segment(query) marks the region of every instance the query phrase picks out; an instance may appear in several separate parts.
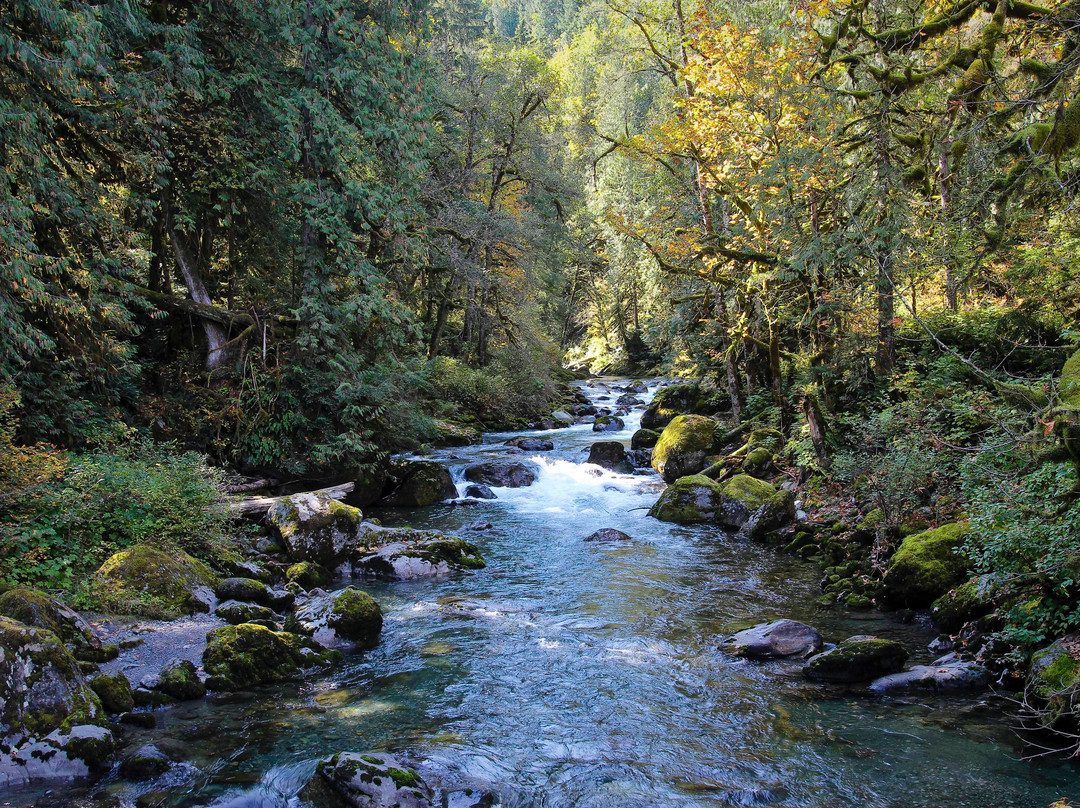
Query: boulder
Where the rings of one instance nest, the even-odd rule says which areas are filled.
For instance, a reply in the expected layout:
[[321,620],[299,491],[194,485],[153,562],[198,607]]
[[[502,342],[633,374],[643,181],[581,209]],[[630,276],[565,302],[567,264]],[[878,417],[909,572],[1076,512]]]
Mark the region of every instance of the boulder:
[[215,591],[216,596],[223,601],[232,600],[269,606],[272,600],[271,591],[265,584],[258,580],[247,578],[226,578],[221,581]]
[[734,655],[759,660],[782,658],[796,656],[807,657],[817,652],[822,646],[822,638],[819,632],[809,625],[788,619],[781,619],[770,623],[758,625],[735,634],[724,645],[724,650]]
[[1075,716],[1080,709],[1080,635],[1073,634],[1062,638],[1036,652],[1033,656],[1026,683],[1026,693],[1045,706],[1052,719],[1065,714]]
[[916,666],[907,671],[888,675],[875,680],[870,685],[871,691],[884,695],[915,691],[938,692],[980,689],[986,687],[990,681],[990,672],[982,666],[972,662],[954,660],[925,666]]
[[764,448],[757,448],[747,453],[740,467],[744,473],[759,479],[767,476],[772,470],[773,453]]
[[23,587],[14,587],[0,595],[0,614],[29,626],[50,631],[62,640],[78,659],[96,662],[107,661],[118,654],[103,646],[91,627],[80,615],[61,603],[39,591]]
[[471,482],[483,484],[490,486],[515,488],[529,486],[535,481],[536,477],[533,471],[523,463],[515,462],[498,462],[490,461],[469,466],[465,471],[465,478]]
[[285,579],[287,583],[294,583],[306,590],[327,585],[333,578],[332,573],[324,567],[316,563],[304,561],[291,565],[285,570]]
[[592,424],[592,431],[597,432],[617,432],[625,429],[625,423],[619,416],[602,415],[596,417]]
[[638,398],[632,393],[625,393],[616,399],[616,405],[623,407],[643,406],[645,402]]
[[476,545],[462,539],[445,535],[437,532],[406,529],[372,528],[371,541],[375,549],[357,560],[354,565],[354,573],[392,580],[410,580],[419,578],[444,576],[456,571],[480,569],[487,566]]
[[784,514],[790,513],[790,517],[794,518],[794,497],[774,499],[779,492],[773,485],[744,474],[734,476],[720,486],[723,497],[722,505],[718,511],[716,520],[725,527],[736,529],[742,528],[759,509],[765,508],[755,521],[762,524],[762,529],[773,523]]
[[965,579],[966,563],[957,551],[967,531],[967,522],[956,522],[905,538],[890,561],[884,578],[886,602],[895,607],[921,608],[929,605]]
[[631,473],[633,468],[626,455],[625,447],[618,441],[599,441],[591,445],[587,462],[619,473]]
[[396,462],[391,470],[392,479],[397,481],[390,494],[383,499],[383,504],[395,506],[418,507],[433,505],[448,499],[455,499],[458,494],[448,469],[440,463],[434,461],[411,460]]
[[167,613],[191,614],[198,612],[208,613],[215,602],[214,590],[220,581],[208,566],[180,550],[167,551],[145,544],[139,544],[117,553],[105,561],[95,574],[94,585],[112,609],[135,612],[146,611],[149,604]]
[[795,495],[792,491],[783,489],[776,490],[765,502],[754,511],[742,526],[741,533],[753,539],[768,539],[770,534],[793,521],[796,517]]
[[625,541],[632,540],[632,537],[623,532],[613,528],[603,528],[596,531],[585,538],[585,541],[597,541],[602,542]]
[[714,522],[725,503],[725,497],[721,486],[711,479],[700,475],[690,475],[679,479],[665,489],[658,500],[649,510],[649,515],[661,521],[683,524],[693,524]]
[[660,433],[650,429],[646,429],[642,428],[637,430],[631,438],[631,449],[635,450],[646,449],[652,449],[656,444],[660,437]]
[[833,648],[810,658],[803,670],[804,677],[812,681],[843,684],[868,681],[901,671],[909,655],[899,642],[868,636],[854,636],[843,641]]
[[554,444],[552,441],[530,437],[518,437],[507,440],[504,445],[521,449],[524,451],[550,451],[554,449]]
[[122,672],[99,674],[88,681],[88,685],[98,696],[105,710],[112,715],[127,712],[133,709],[134,704],[130,682]]
[[314,776],[300,792],[299,798],[307,803],[319,806],[341,806],[345,808],[431,808],[434,798],[431,790],[415,771],[393,756],[381,753],[364,753],[341,752],[319,762]]
[[663,431],[653,450],[652,459],[652,466],[666,482],[671,483],[682,477],[698,473],[704,469],[706,456],[714,451],[716,423],[711,419],[696,415],[681,415],[672,419]]
[[434,424],[437,433],[433,439],[433,445],[444,447],[459,447],[477,444],[481,443],[482,437],[480,432],[473,428],[453,422],[444,420],[436,420]]
[[272,538],[285,550],[294,561],[311,561],[333,569],[346,560],[355,552],[363,513],[358,509],[333,499],[329,495],[318,492],[308,492],[281,499],[268,509],[267,518]]
[[626,460],[636,469],[642,469],[651,468],[652,449],[644,449],[630,450],[626,452]]
[[656,430],[663,429],[672,419],[681,414],[693,412],[701,396],[701,386],[697,383],[669,385],[657,391],[652,401],[646,409],[641,418],[641,427]]
[[170,697],[180,701],[199,699],[206,695],[206,688],[201,680],[195,667],[191,661],[183,659],[173,659],[164,666],[159,675],[158,680],[154,688]]
[[940,631],[947,634],[956,634],[966,622],[988,615],[1009,591],[1003,574],[985,574],[977,576],[950,590],[933,602],[931,609],[933,622]]
[[358,647],[367,648],[376,646],[383,624],[383,617],[379,604],[368,594],[351,587],[331,593],[316,595],[299,603],[293,616],[286,626],[308,636],[322,647],[350,651]]
[[768,452],[770,457],[782,449],[785,442],[784,436],[780,431],[770,428],[760,428],[752,431],[748,437],[745,447],[747,456],[754,452],[763,450]]
[[470,484],[465,491],[465,496],[480,499],[496,499],[497,497],[488,485],[479,484]]
[[229,600],[219,605],[215,611],[215,615],[223,619],[231,625],[239,625],[244,623],[255,622],[262,624],[273,622],[275,618],[275,614],[270,608],[260,605],[233,600]]
[[125,779],[133,781],[141,781],[155,778],[167,772],[172,766],[172,762],[169,757],[156,747],[152,745],[145,745],[129,753],[121,762],[118,769],[118,774]]
[[216,628],[207,634],[207,646],[203,653],[203,666],[208,676],[206,683],[212,690],[239,690],[258,685],[281,681],[295,676],[302,668],[323,667],[341,659],[340,652],[322,649],[309,639],[285,632],[276,632],[263,626],[252,624]]
[[8,749],[0,742],[0,789],[26,784],[31,781],[83,778],[93,774],[101,774],[109,768],[116,746],[112,731],[99,725],[78,724],[65,728],[58,728],[43,738],[31,742],[19,748]]

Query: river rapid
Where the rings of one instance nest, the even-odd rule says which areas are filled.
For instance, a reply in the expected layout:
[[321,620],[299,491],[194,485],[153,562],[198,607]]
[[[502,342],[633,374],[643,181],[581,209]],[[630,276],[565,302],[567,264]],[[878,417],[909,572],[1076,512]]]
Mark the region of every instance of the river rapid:
[[[59,789],[34,797],[38,805],[120,804],[281,808],[301,805],[294,795],[320,758],[337,751],[391,750],[403,754],[433,786],[491,788],[505,806],[608,808],[631,806],[745,806],[899,808],[1037,808],[1060,798],[1080,799],[1080,768],[1063,762],[1022,763],[1003,702],[988,694],[947,699],[916,697],[899,700],[805,683],[798,662],[753,663],[729,657],[717,648],[730,632],[782,616],[810,622],[833,642],[855,634],[876,634],[904,642],[915,664],[928,661],[933,630],[925,623],[901,624],[883,613],[817,609],[821,573],[816,565],[709,527],[681,528],[645,515],[664,486],[656,474],[621,475],[584,465],[590,444],[599,439],[629,440],[641,420],[638,406],[619,433],[595,434],[587,424],[535,434],[555,442],[555,451],[507,457],[506,434],[487,435],[483,445],[436,452],[464,491],[463,468],[481,459],[520,459],[539,468],[536,484],[521,489],[494,489],[499,499],[411,510],[370,509],[383,523],[452,531],[481,546],[488,568],[435,582],[359,583],[381,603],[386,619],[381,644],[322,677],[160,710],[157,729],[134,732],[147,743],[166,737],[185,745],[192,761],[149,786],[106,781],[87,789]],[[581,388],[599,405],[612,407],[620,380],[602,379]],[[633,537],[622,543],[584,542],[585,536],[609,526]],[[469,529],[478,520],[492,523],[490,530]]]

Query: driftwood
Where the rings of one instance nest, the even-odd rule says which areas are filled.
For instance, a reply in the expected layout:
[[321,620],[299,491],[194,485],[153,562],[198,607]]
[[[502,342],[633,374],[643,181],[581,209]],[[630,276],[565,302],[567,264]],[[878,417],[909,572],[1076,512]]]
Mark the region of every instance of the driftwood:
[[[256,497],[241,499],[228,504],[228,512],[235,517],[242,517],[258,513],[265,513],[271,506],[296,494],[276,497]],[[300,493],[325,494],[336,499],[353,491],[356,483],[348,482],[342,484],[308,492],[296,492]]]
[[251,481],[243,483],[239,483],[226,486],[226,493],[233,494],[249,493],[271,487],[272,483],[269,479],[256,479]]

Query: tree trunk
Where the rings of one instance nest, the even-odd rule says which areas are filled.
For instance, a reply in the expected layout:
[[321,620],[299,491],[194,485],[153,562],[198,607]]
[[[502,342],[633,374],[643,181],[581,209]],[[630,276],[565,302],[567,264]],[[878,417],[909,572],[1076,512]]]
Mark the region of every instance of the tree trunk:
[[[175,262],[193,301],[206,306],[213,306],[212,301],[203,281],[198,262],[183,233],[177,226],[173,225],[170,234]],[[228,331],[218,323],[203,316],[201,320],[207,343],[207,351],[206,368],[212,369],[218,366],[225,357],[223,349],[228,341]]]

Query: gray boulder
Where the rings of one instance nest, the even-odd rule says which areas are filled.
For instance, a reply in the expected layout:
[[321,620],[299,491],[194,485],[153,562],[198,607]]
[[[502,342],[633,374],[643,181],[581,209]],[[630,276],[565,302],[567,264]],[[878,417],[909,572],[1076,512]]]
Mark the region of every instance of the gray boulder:
[[317,491],[289,496],[277,502],[268,511],[267,518],[272,538],[284,549],[294,561],[311,561],[332,569],[339,565],[355,552],[363,512],[358,509],[333,499],[328,495]]
[[533,471],[523,463],[515,462],[484,462],[467,467],[465,471],[465,478],[471,482],[498,487],[509,487],[513,488],[529,486],[535,481],[536,477]]
[[526,451],[550,451],[554,449],[554,445],[552,441],[530,437],[517,437],[506,441],[504,445],[517,448]]
[[850,683],[868,681],[901,671],[909,655],[900,643],[871,636],[855,636],[845,640],[832,649],[811,657],[803,670],[804,677],[812,681],[835,683]]
[[633,467],[626,455],[625,447],[618,441],[599,441],[591,445],[587,462],[616,472],[625,473],[632,473]]
[[342,752],[320,761],[314,776],[299,794],[300,799],[317,806],[345,806],[349,808],[430,808],[434,799],[432,791],[416,772],[394,756],[381,753],[364,753]]
[[464,496],[479,499],[496,499],[497,497],[487,485],[479,484],[470,484],[465,490]]
[[397,462],[391,469],[391,476],[395,484],[390,494],[383,499],[384,504],[395,506],[414,507],[428,506],[457,497],[457,491],[448,469],[436,461],[409,460]]
[[940,692],[981,689],[990,683],[990,672],[982,666],[975,663],[956,659],[945,658],[927,666],[916,666],[906,671],[885,676],[873,681],[870,686],[871,691],[884,695],[916,691],[936,693]]
[[349,651],[359,648],[373,647],[377,643],[383,624],[382,612],[377,602],[368,594],[350,587],[340,591],[315,595],[299,603],[293,616],[287,624],[288,628],[311,637],[314,641],[325,648]]
[[758,660],[773,659],[796,656],[807,657],[817,652],[822,646],[822,638],[819,632],[809,625],[788,619],[781,619],[770,623],[758,625],[735,634],[724,644],[723,649],[734,655]]
[[602,528],[586,537],[585,541],[613,542],[614,541],[631,541],[632,537],[623,532],[613,528]]
[[354,562],[354,573],[392,580],[412,580],[421,578],[445,576],[457,571],[479,569],[487,566],[476,545],[462,539],[431,531],[414,530],[405,528],[379,528],[371,526],[367,539],[373,549]]
[[597,432],[617,432],[625,429],[625,424],[621,418],[617,416],[607,415],[600,415],[595,418],[592,425],[592,431]]

